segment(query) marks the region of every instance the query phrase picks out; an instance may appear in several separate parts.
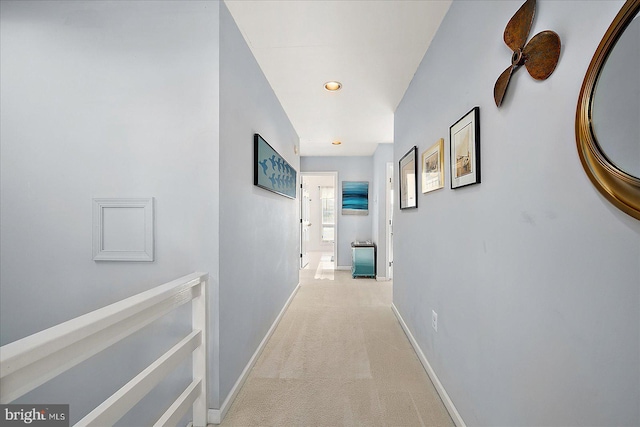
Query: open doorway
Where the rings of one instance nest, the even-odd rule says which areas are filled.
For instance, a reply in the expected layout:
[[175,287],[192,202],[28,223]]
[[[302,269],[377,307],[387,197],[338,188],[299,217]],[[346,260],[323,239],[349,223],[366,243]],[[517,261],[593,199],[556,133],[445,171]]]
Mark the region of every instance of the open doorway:
[[301,238],[301,269],[309,272],[316,279],[333,279],[333,274],[337,257],[336,249],[337,233],[337,172],[306,172],[301,174],[301,215],[300,224],[301,230],[300,234]]

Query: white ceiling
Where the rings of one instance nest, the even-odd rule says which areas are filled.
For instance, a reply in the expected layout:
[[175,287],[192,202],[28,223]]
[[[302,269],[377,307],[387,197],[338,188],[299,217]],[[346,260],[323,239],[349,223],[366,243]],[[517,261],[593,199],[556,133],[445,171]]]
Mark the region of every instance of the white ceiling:
[[[224,0],[231,13],[300,138],[300,154],[304,156],[351,155],[372,155],[379,143],[393,143],[393,115],[431,41],[450,5],[452,0],[281,0]],[[323,88],[324,83],[331,80],[340,81],[344,86],[339,92],[330,93]],[[335,146],[330,143],[339,139],[343,145]]]

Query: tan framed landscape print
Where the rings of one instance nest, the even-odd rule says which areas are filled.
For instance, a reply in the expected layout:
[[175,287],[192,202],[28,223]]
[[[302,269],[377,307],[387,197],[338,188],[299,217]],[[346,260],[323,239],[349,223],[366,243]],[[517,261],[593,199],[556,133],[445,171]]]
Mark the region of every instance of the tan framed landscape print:
[[479,114],[479,107],[475,107],[454,124],[450,129],[450,162],[451,188],[453,189],[469,185],[476,184],[481,182],[480,168],[480,137]]
[[444,140],[442,137],[441,139],[422,153],[421,157],[422,171],[421,175],[422,179],[422,193],[425,193],[439,189],[444,187]]

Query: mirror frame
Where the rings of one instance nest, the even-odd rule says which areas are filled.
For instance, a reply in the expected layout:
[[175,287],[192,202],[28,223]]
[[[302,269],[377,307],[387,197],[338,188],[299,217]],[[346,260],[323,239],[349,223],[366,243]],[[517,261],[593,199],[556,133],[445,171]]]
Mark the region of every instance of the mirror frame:
[[597,80],[610,53],[621,35],[640,9],[640,0],[627,0],[615,18],[605,34],[594,55],[587,71],[579,96],[576,117],[576,137],[577,147],[581,162],[589,178],[597,189],[614,205],[631,216],[640,220],[640,179],[629,174],[615,166],[600,149],[592,124],[592,106]]

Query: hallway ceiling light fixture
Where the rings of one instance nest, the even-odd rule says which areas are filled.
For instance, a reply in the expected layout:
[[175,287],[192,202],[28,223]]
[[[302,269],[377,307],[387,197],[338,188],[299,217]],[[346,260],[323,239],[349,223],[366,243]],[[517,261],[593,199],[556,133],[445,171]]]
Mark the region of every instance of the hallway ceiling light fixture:
[[324,84],[324,88],[328,91],[333,92],[340,90],[342,88],[342,84],[340,82],[336,81],[329,81]]
[[332,144],[337,146],[342,144],[342,142],[337,140],[336,140],[332,142]]

